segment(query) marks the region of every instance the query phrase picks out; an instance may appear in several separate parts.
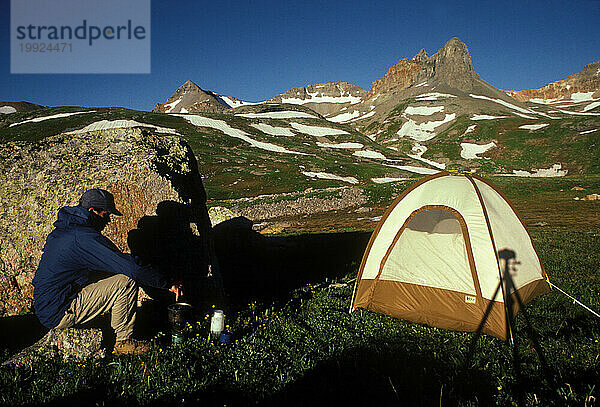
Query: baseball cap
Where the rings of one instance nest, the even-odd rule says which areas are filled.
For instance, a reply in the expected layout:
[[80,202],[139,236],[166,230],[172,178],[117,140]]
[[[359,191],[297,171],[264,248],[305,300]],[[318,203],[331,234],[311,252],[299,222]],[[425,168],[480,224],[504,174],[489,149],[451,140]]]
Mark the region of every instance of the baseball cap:
[[114,201],[114,196],[109,192],[105,190],[98,188],[94,188],[84,192],[79,201],[79,205],[87,209],[92,208],[100,209],[105,210],[110,213],[118,216],[122,216],[122,213],[116,209]]

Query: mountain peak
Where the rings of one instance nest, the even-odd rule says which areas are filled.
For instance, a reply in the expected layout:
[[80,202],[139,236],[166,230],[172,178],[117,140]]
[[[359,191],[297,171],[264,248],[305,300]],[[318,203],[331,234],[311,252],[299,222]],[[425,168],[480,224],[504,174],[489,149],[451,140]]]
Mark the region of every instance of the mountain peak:
[[475,82],[480,80],[472,65],[471,58],[467,46],[456,37],[447,41],[443,48],[429,58],[424,48],[411,59],[402,59],[392,66],[381,79],[374,81],[367,98],[379,93],[383,93],[391,91],[396,92],[404,90],[411,86],[427,81],[433,84],[444,84],[467,93],[472,92],[476,86]]
[[412,59],[412,61],[414,61],[418,63],[426,61],[429,58],[427,53],[423,47]]
[[451,39],[434,55],[430,59],[433,64],[434,76],[435,80],[447,83],[458,89],[465,91],[472,91],[473,80],[480,79],[473,68],[470,55],[467,46],[461,41],[455,37]]
[[174,113],[221,112],[229,108],[218,95],[210,91],[206,91],[201,88],[191,80],[184,82],[166,102],[162,104],[157,104],[153,110],[155,112]]

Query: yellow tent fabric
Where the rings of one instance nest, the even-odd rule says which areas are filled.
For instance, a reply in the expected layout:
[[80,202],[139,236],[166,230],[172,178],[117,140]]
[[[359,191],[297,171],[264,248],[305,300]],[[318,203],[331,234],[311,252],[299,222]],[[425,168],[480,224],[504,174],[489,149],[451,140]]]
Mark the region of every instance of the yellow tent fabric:
[[[505,297],[510,296],[525,304],[537,296],[550,290],[546,275],[530,237],[515,210],[501,192],[487,181],[474,175],[451,175],[445,171],[425,178],[408,189],[390,206],[374,231],[359,269],[352,309],[364,308],[412,321],[453,330],[476,331],[484,319],[483,332],[505,340],[510,334]],[[513,314],[518,311],[518,301],[511,301]]]

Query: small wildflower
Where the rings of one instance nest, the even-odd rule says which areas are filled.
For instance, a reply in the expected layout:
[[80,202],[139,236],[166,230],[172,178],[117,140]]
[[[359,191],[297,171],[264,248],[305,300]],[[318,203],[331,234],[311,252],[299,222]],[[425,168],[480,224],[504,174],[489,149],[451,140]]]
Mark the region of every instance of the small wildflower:
[[499,386],[498,385],[497,390],[501,390],[502,388],[503,387]]

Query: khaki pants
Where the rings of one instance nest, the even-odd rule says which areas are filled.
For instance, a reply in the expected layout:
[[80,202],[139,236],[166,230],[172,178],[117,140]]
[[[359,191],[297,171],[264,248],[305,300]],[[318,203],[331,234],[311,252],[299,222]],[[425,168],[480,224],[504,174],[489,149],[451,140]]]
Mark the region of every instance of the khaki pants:
[[107,311],[111,311],[111,325],[116,334],[116,340],[124,340],[129,338],[133,332],[136,316],[138,286],[132,279],[122,274],[116,274],[85,286],[72,301],[64,316],[56,328],[66,328],[85,323]]

